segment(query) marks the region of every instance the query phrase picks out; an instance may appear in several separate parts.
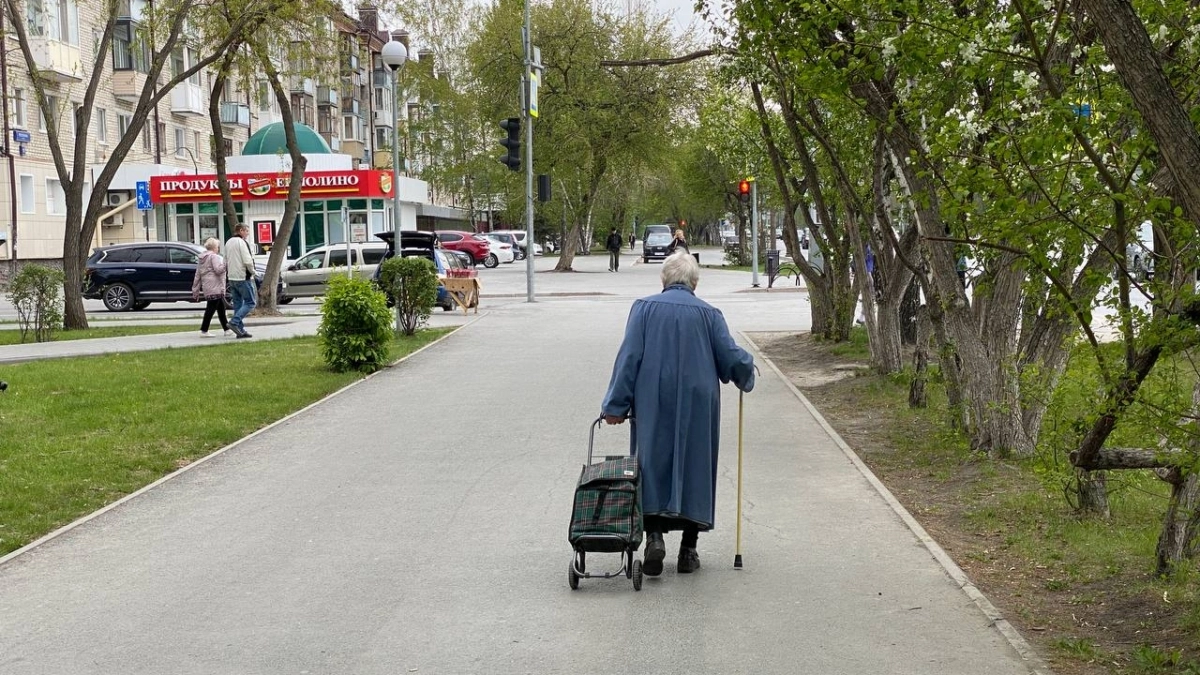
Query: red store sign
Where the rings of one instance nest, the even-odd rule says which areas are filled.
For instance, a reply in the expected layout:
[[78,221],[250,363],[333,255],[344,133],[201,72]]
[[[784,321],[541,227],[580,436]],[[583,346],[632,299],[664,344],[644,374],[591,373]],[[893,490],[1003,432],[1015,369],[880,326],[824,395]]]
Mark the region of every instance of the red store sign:
[[[302,177],[301,199],[375,198],[391,197],[393,189],[392,173],[386,171],[360,170],[309,172]],[[221,194],[216,174],[198,175],[155,176],[150,179],[151,200],[155,204],[221,201]],[[290,174],[227,174],[232,199],[236,201],[279,200],[286,199],[290,182]]]

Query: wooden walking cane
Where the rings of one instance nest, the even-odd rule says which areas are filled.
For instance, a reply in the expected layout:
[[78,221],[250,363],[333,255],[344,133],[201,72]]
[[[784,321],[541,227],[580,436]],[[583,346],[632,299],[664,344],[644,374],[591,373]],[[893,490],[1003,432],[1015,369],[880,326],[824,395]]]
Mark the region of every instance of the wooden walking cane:
[[734,568],[739,570],[743,568],[741,549],[742,507],[742,471],[743,447],[744,392],[739,391],[738,434],[737,486],[737,508],[736,541]]

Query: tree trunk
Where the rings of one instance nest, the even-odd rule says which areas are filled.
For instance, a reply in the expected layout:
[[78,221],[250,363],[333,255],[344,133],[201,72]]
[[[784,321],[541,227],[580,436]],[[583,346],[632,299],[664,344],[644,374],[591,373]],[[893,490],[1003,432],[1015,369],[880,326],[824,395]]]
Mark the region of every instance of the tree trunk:
[[[262,284],[259,290],[259,302],[254,311],[254,315],[278,315],[277,300],[277,284],[290,237],[300,210],[300,196],[303,176],[306,168],[307,160],[300,151],[295,133],[294,120],[288,93],[282,86],[279,73],[261,45],[255,47],[260,61],[280,108],[286,144],[291,162],[289,187],[284,210],[278,230],[273,239],[283,242],[282,246],[276,245],[272,246]],[[400,214],[395,214],[397,222]],[[392,188],[399,189],[399,185]]]
[[927,396],[925,387],[927,376],[927,361],[926,346],[922,344],[917,346],[914,355],[915,374],[910,385],[908,402],[910,408],[927,408]]
[[1174,179],[1188,216],[1193,219],[1200,217],[1200,138],[1187,109],[1163,72],[1160,55],[1150,38],[1144,24],[1131,3],[1125,0],[1083,0],[1082,5],[1091,19],[1119,76],[1155,140],[1163,161]]
[[1110,518],[1110,510],[1107,497],[1106,480],[1106,471],[1088,471],[1077,468],[1076,477],[1076,488],[1078,500],[1078,511],[1084,514],[1093,515],[1105,519]]
[[1169,577],[1180,563],[1196,554],[1195,546],[1198,526],[1200,524],[1200,474],[1183,472],[1177,466],[1173,468],[1156,472],[1159,477],[1171,485],[1171,493],[1161,532],[1156,547],[1156,574]]
[[[64,279],[64,330],[85,330],[89,327],[82,296],[83,282],[83,271],[87,259],[81,255],[79,240],[76,236],[65,236],[64,241],[63,261]],[[68,223],[72,218],[70,201],[68,202],[68,212],[67,217]]]
[[904,295],[898,310],[898,315],[901,345],[918,345],[918,314],[920,307],[919,285],[914,280],[909,285]]

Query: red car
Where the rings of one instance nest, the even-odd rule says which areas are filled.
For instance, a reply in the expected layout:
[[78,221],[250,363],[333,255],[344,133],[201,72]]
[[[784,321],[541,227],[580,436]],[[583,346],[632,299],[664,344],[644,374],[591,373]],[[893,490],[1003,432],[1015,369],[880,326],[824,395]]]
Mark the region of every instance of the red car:
[[489,247],[487,242],[476,239],[472,233],[461,231],[437,231],[436,234],[443,248],[462,252],[470,256],[470,265],[475,265],[486,259],[489,254]]

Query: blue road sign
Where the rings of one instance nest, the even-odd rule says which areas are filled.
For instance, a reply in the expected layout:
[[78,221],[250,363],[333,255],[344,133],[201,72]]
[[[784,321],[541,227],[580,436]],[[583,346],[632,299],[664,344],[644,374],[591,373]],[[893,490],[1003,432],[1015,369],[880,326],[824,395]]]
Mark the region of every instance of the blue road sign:
[[31,136],[28,131],[19,129],[13,129],[13,140],[18,143],[29,143],[31,140]]
[[148,181],[138,181],[136,184],[136,194],[137,208],[140,210],[150,210],[154,209],[151,199]]

